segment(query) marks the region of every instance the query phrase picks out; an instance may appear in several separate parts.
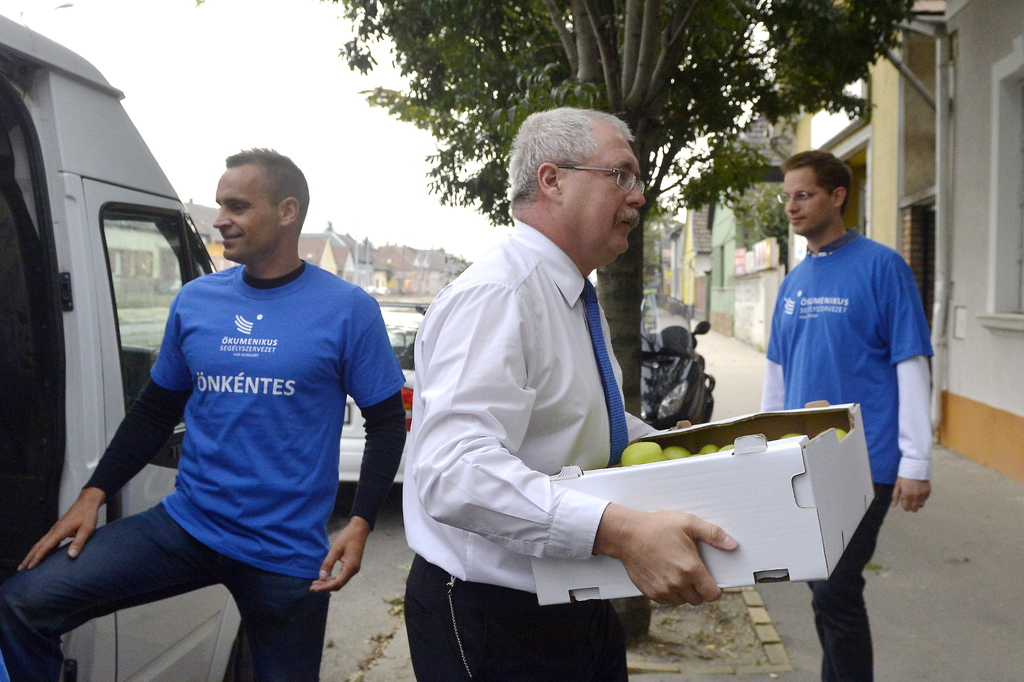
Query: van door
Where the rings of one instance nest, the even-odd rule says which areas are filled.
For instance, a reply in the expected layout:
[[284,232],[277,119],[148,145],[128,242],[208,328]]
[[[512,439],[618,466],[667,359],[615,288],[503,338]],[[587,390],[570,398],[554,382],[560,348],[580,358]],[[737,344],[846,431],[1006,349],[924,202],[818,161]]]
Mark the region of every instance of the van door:
[[[57,519],[59,487],[64,451],[64,407],[63,339],[59,287],[50,230],[38,227],[35,218],[46,203],[40,192],[23,191],[19,179],[35,184],[29,169],[39,169],[27,159],[38,154],[31,131],[23,125],[16,101],[9,96],[7,87],[0,87],[0,202],[0,583],[12,574],[33,545]],[[44,184],[35,177],[37,187]]]
[[[121,374],[116,378],[122,413],[135,399],[148,380],[149,372],[159,350],[171,303],[182,284],[213,269],[199,236],[187,225],[179,202],[91,180],[82,180],[89,226],[103,236],[117,329],[118,347],[103,352],[116,355]],[[225,587],[217,586],[148,605],[121,611],[116,614],[118,680],[207,680],[214,660],[224,659],[237,629],[237,611]],[[108,503],[108,521],[151,508],[173,490],[184,427],[183,423],[151,464],[147,466]]]

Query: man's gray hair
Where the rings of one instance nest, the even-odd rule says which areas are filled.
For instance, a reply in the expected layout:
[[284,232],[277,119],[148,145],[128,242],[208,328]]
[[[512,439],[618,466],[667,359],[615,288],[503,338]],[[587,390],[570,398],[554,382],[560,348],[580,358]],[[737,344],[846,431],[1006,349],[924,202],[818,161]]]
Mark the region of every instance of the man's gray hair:
[[518,210],[533,203],[539,188],[537,172],[543,163],[567,164],[582,164],[597,151],[597,144],[593,132],[593,122],[606,121],[628,141],[632,142],[633,136],[626,123],[613,115],[595,110],[565,107],[531,114],[522,124],[513,142],[508,172],[509,176],[512,216],[517,217]]

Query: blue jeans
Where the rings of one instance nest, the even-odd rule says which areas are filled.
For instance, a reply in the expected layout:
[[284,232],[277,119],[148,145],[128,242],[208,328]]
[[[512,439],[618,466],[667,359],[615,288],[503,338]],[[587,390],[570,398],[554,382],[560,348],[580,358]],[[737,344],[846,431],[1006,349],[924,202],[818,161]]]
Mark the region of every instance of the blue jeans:
[[172,519],[161,504],[147,511],[98,528],[77,559],[70,559],[63,548],[56,550],[36,568],[19,572],[0,586],[0,643],[12,680],[58,680],[62,664],[61,635],[88,621],[121,609],[148,603],[215,584],[225,585],[238,606],[248,638],[257,680],[318,680],[329,600],[329,594],[309,592],[311,580],[270,572],[230,559],[194,539]]
[[823,682],[871,682],[873,678],[873,655],[869,621],[863,594],[866,583],[863,573],[875,550],[880,529],[890,505],[894,485],[874,483],[875,496],[828,581],[814,581],[809,583],[813,593],[812,600],[816,627],[823,650],[821,677]]

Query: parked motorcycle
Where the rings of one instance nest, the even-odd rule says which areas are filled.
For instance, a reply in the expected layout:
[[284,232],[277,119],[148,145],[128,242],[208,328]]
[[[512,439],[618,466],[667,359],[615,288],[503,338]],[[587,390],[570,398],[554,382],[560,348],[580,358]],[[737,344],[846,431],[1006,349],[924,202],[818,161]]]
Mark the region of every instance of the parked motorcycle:
[[705,372],[705,359],[696,351],[697,335],[705,334],[711,329],[708,321],[700,321],[693,331],[681,326],[668,326],[660,332],[641,332],[641,419],[660,430],[674,427],[680,421],[689,421],[692,425],[710,421],[714,405],[713,391],[715,384],[714,377]]

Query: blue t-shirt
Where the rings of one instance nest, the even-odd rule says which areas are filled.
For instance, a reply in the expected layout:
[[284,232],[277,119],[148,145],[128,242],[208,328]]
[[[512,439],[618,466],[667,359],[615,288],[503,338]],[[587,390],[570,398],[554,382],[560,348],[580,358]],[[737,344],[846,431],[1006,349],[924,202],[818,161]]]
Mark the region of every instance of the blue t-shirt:
[[243,283],[242,266],[200,278],[184,286],[172,305],[160,354],[151,372],[152,379],[167,390],[192,390],[185,412],[186,428],[175,491],[162,502],[172,517],[196,539],[223,554],[253,566],[288,575],[315,579],[328,548],[326,521],[333,508],[338,482],[339,443],[347,393],[362,407],[378,403],[401,389],[405,379],[390,344],[377,302],[359,288],[307,263],[301,276],[284,286],[260,290]]
[[815,400],[826,400],[831,404],[860,403],[874,481],[890,484],[896,480],[901,455],[898,444],[899,426],[898,420],[899,404],[896,364],[917,355],[932,356],[930,335],[921,299],[910,268],[896,251],[858,235],[849,244],[825,256],[806,258],[786,277],[778,293],[767,354],[768,359],[782,366],[785,386],[785,409],[798,409]]

